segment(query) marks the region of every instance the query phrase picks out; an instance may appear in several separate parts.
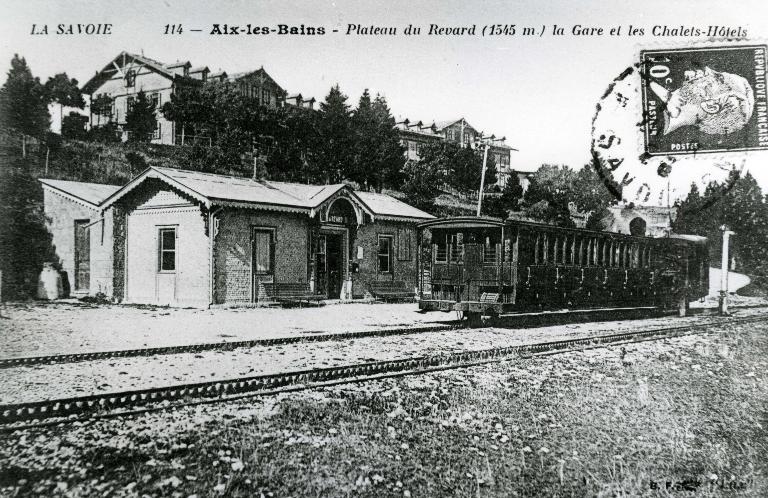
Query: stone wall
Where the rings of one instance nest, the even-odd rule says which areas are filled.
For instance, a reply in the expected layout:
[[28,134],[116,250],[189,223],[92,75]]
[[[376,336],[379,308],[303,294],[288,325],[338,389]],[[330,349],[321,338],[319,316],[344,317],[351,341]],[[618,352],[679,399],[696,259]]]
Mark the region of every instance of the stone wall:
[[[405,282],[407,288],[412,289],[417,286],[417,265],[416,228],[414,223],[377,220],[378,221],[361,226],[357,231],[356,237],[353,243],[351,264],[359,264],[359,271],[352,274],[353,287],[352,292],[355,298],[363,297],[371,282],[378,281],[400,281]],[[393,271],[389,273],[382,273],[378,271],[378,241],[379,235],[393,235],[393,256],[392,261]],[[359,253],[358,248],[362,248],[363,259],[358,259]]]
[[218,231],[215,241],[215,303],[253,303],[251,274],[252,258],[251,232],[253,227],[270,228],[275,230],[274,278],[276,282],[304,283],[308,281],[308,229],[309,219],[305,214],[243,209],[226,209],[216,215],[218,222]]

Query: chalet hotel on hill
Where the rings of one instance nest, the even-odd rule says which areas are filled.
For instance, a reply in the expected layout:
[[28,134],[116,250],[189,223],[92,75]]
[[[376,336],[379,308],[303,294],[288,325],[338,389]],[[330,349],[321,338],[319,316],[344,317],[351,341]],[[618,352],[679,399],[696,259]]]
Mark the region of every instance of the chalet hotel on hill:
[[[109,109],[98,109],[89,104],[89,122],[92,127],[115,121],[120,129],[125,123],[125,116],[140,90],[144,92],[157,108],[157,127],[152,138],[152,143],[173,144],[187,143],[197,137],[186,137],[180,126],[164,118],[158,109],[169,100],[171,95],[184,78],[190,78],[204,82],[227,82],[233,85],[241,95],[269,107],[288,106],[299,109],[314,109],[316,100],[298,94],[290,94],[277,83],[262,67],[254,71],[231,74],[224,72],[212,72],[206,66],[194,66],[188,61],[165,64],[145,56],[122,52],[99,71],[83,86],[83,92],[90,97],[89,102],[101,95],[107,95],[113,100]],[[404,119],[396,124],[407,160],[418,160],[421,146],[434,141],[449,141],[465,146],[475,146],[482,134],[463,118],[429,123]],[[517,150],[505,143],[505,138],[491,136],[489,154],[494,161],[498,171],[498,185],[503,186],[511,173],[511,153]]]

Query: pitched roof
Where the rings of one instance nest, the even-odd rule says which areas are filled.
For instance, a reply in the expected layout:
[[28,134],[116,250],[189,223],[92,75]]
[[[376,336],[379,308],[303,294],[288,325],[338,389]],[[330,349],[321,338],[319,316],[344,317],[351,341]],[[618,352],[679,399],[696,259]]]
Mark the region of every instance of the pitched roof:
[[87,204],[94,208],[98,207],[102,202],[121,188],[119,185],[112,185],[71,181],[47,179],[38,180],[45,186],[78,202]]
[[370,192],[356,191],[355,193],[371,210],[376,216],[422,219],[431,219],[435,217],[427,213],[388,195],[384,194]]
[[[120,61],[129,59],[140,63],[148,67],[158,73],[170,79],[175,77],[174,72],[167,66],[162,63],[142,55],[133,54],[123,51],[110,61],[102,70],[98,72],[89,80],[82,87],[83,92],[87,93],[91,93],[97,89],[101,84],[105,80],[111,77],[111,73],[116,71],[115,65]],[[110,73],[109,77],[107,75],[108,71]]]
[[347,190],[350,196],[359,200],[365,211],[374,216],[378,216],[420,219],[430,219],[432,216],[387,195],[354,191],[348,186],[343,184],[323,185],[309,185],[296,183],[276,182],[163,167],[150,167],[137,177],[104,200],[99,207],[105,209],[143,182],[146,178],[156,178],[166,182],[205,204],[269,206],[310,213],[341,190]]
[[465,118],[460,118],[449,120],[441,121],[437,121],[434,123],[437,129],[441,130],[445,128],[461,121]]

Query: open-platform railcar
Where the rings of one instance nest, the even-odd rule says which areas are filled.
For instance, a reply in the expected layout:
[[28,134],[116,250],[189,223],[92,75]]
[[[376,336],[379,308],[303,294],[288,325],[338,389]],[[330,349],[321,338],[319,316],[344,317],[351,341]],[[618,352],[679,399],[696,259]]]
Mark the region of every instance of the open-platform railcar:
[[419,225],[419,308],[423,311],[458,311],[473,319],[483,315],[495,316],[517,312],[550,309],[580,309],[622,307],[677,307],[683,315],[690,301],[705,297],[709,288],[709,270],[707,238],[680,234],[659,238],[565,228],[529,222],[478,217],[453,217],[427,221]]

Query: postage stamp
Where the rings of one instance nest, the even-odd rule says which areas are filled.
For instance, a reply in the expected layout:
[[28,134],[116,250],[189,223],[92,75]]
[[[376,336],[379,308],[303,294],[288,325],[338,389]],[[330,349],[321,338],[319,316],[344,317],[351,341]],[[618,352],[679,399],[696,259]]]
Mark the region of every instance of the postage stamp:
[[742,45],[641,51],[640,71],[642,78],[642,96],[645,152],[650,155],[667,155],[737,151],[768,150],[768,112],[766,60],[767,47],[763,45]]

